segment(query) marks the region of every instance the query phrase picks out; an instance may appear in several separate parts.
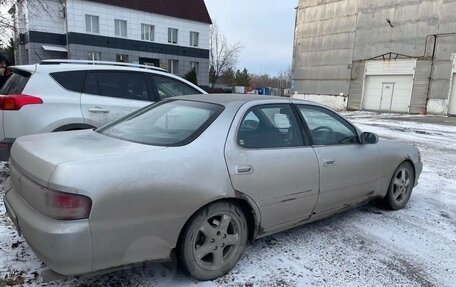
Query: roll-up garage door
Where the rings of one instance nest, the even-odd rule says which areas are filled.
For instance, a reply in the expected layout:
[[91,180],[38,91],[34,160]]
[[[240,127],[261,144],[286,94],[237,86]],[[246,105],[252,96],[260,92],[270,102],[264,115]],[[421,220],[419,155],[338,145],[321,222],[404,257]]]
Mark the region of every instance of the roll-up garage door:
[[363,94],[363,109],[367,110],[399,112],[409,112],[410,108],[415,68],[416,66],[416,59],[411,60],[370,61],[369,60],[366,64],[364,89]]

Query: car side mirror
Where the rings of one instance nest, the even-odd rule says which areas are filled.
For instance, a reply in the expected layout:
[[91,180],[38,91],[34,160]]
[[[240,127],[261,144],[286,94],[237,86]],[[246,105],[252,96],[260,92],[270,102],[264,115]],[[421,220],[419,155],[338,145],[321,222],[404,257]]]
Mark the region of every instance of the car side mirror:
[[376,134],[368,132],[363,132],[360,136],[361,143],[364,144],[377,144],[379,140],[379,138]]

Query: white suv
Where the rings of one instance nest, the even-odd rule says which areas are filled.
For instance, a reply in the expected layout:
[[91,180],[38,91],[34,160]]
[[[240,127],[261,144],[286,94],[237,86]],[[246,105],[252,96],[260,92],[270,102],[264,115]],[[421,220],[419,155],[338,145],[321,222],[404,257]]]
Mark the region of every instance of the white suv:
[[128,114],[153,102],[174,96],[194,94],[206,94],[204,90],[181,78],[173,75],[161,69],[148,66],[130,64],[103,62],[60,60],[48,60],[35,65],[18,66],[12,67],[13,75],[0,90],[0,160],[7,160],[9,156],[9,150],[15,139],[21,136],[40,133],[96,128]]

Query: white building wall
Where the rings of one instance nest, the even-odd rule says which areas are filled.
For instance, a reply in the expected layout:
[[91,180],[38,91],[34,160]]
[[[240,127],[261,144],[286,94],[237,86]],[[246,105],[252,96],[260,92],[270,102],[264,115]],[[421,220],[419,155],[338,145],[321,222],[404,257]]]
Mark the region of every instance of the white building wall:
[[315,102],[326,106],[337,111],[343,111],[347,110],[347,106],[348,102],[347,97],[343,96],[326,95],[308,94],[294,94],[293,93],[292,98],[306,100]]
[[64,16],[64,7],[59,0],[48,0],[44,2],[33,0],[27,0],[18,5],[23,8],[19,12],[18,18],[20,30],[19,32],[23,33],[30,30],[42,32],[62,34],[66,33],[66,22]]
[[155,43],[168,44],[168,28],[175,28],[179,30],[178,35],[178,46],[190,47],[190,31],[199,32],[199,46],[195,48],[209,49],[209,31],[210,25],[205,23],[182,19],[130,9],[102,4],[83,0],[68,0],[67,6],[68,32],[86,33],[85,18],[86,14],[97,16],[99,17],[100,33],[96,34],[101,36],[116,37],[115,32],[114,20],[117,19],[127,21],[127,35],[126,39],[137,40],[141,40],[141,24],[149,24],[155,26]]

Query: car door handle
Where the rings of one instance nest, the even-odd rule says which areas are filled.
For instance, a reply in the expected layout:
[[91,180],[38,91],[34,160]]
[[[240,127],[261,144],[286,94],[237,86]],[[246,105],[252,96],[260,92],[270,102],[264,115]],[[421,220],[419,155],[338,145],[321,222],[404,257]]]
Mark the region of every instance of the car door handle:
[[253,167],[249,165],[238,165],[236,166],[235,167],[235,174],[238,175],[242,175],[249,174],[253,173]]
[[324,160],[323,162],[323,166],[326,167],[331,167],[336,165],[336,161],[332,159],[330,160]]
[[93,108],[89,108],[89,112],[94,113],[109,113],[110,111],[106,109],[104,109],[100,107],[91,107]]

